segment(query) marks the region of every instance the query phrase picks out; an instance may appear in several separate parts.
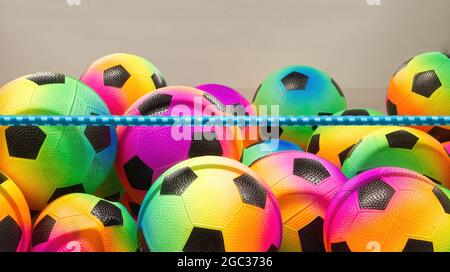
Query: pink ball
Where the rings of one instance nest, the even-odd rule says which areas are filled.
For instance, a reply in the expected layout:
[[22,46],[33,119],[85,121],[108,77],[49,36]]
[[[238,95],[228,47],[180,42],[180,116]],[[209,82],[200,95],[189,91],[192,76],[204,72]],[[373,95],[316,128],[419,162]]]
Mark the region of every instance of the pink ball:
[[[134,202],[140,204],[151,185],[161,174],[175,164],[190,158],[208,155],[221,156],[239,160],[241,156],[243,147],[239,130],[234,127],[194,126],[172,126],[156,127],[149,126],[145,127],[118,127],[118,151],[115,168],[126,191]],[[180,86],[173,86],[160,89],[141,98],[128,109],[126,115],[156,115],[161,116],[178,115],[224,115],[223,105],[210,95],[198,89]]]

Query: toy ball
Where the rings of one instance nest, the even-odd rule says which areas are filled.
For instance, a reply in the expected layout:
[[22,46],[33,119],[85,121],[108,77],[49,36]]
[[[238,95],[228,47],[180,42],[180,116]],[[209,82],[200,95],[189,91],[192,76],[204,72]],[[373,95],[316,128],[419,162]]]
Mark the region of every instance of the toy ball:
[[29,247],[31,239],[31,219],[28,205],[20,189],[7,176],[0,172],[0,252],[26,252]]
[[[259,115],[261,116],[278,114],[282,116],[287,115],[331,115],[346,108],[346,101],[343,93],[337,83],[327,74],[315,68],[306,66],[289,66],[276,71],[269,75],[261,84],[255,94],[253,102]],[[279,135],[274,135],[294,143],[306,150],[308,142],[314,131],[313,127],[289,126],[283,126],[276,130],[266,131],[268,133],[262,133],[261,137],[272,136],[278,131]]]
[[399,167],[409,169],[424,175],[435,182],[446,186],[450,186],[450,160],[441,144],[435,139],[421,130],[411,128],[395,127],[390,127],[381,129],[375,131],[362,138],[350,152],[346,160],[343,165],[342,170],[348,178],[354,177],[358,174],[371,169],[381,167]]
[[324,252],[323,233],[322,231],[326,210],[332,198],[337,191],[347,180],[338,168],[325,160],[309,153],[296,151],[287,151],[267,156],[255,162],[251,167],[260,177],[268,183],[276,198],[280,206],[283,223],[283,236],[280,251],[297,252],[301,251],[306,252]]
[[[16,183],[23,193],[31,209],[35,211],[39,211],[52,201],[65,194],[76,192],[94,193],[105,179],[112,168],[115,158],[117,142],[115,129],[105,126],[15,126],[7,127],[1,126],[0,131],[0,168]],[[45,115],[110,115],[108,108],[98,95],[88,87],[76,79],[57,73],[47,73],[43,72],[27,75],[11,82],[0,88],[0,115],[28,115],[32,114]]]
[[124,194],[124,189],[122,185],[114,168],[110,171],[110,173],[106,179],[95,192],[94,195],[100,198],[113,202],[119,202],[122,197]]
[[144,58],[134,55],[121,53],[117,53],[100,58],[93,63],[81,77],[81,81],[85,83],[96,91],[105,102],[113,115],[121,115],[125,113],[126,109],[142,96],[159,88],[167,86],[161,73],[157,67]]
[[250,166],[256,161],[271,154],[272,154],[284,151],[288,151],[293,150],[302,151],[300,147],[290,142],[284,140],[274,139],[268,139],[270,140],[262,141],[258,142],[249,146],[243,150],[243,154],[241,160],[244,165]]
[[[209,155],[223,156],[239,160],[242,153],[242,142],[238,128],[219,126],[175,126],[158,127],[154,126],[144,127],[119,127],[118,132],[119,146],[116,167],[117,173],[126,191],[135,202],[140,204],[151,185],[160,175],[172,166],[177,163],[190,158]],[[209,115],[214,114],[218,116],[225,114],[223,105],[217,99],[202,91],[194,88],[178,86],[173,86],[160,89],[143,97],[130,107],[126,115],[156,115],[160,116],[179,115],[185,116],[190,115]]]
[[[319,126],[314,132],[309,142],[307,151],[317,155],[329,161],[339,168],[341,168],[349,152],[360,139],[370,133],[380,128],[377,126]],[[349,109],[335,114],[333,116],[382,116],[380,112],[370,109]]]
[[[219,84],[206,84],[195,87],[214,96],[215,97],[226,106],[227,112],[229,115],[242,116],[256,116],[256,112],[253,105],[251,105],[245,97],[235,90],[227,86]],[[247,126],[240,129],[244,142],[244,146],[246,147],[256,142],[259,138],[258,133],[258,127]]]
[[[387,106],[387,110],[390,115],[442,115],[446,116],[450,115],[450,59],[448,54],[437,52],[428,52],[416,56],[407,61],[400,66],[392,78],[388,89],[386,102]],[[418,127],[442,142],[450,141],[450,126],[435,126],[431,127]]]
[[141,205],[137,203],[134,202],[127,193],[124,193],[120,200],[120,204],[121,203],[126,207],[128,211],[134,219],[136,221],[138,217]]
[[443,144],[444,148],[449,155],[450,158],[450,141],[448,142],[447,142]]
[[167,252],[255,252],[275,251],[279,248],[281,240],[281,217],[278,205],[275,198],[263,180],[246,166],[228,158],[209,156],[186,160],[174,166],[159,177],[146,196],[141,208],[138,221],[138,235],[141,247],[144,251]]
[[422,175],[406,169],[398,168],[377,168],[361,174],[348,181],[339,191],[333,199],[327,212],[324,227],[324,238],[327,251],[340,252],[367,252],[422,252],[443,251],[448,252],[450,248],[450,201],[448,196],[434,183]]
[[138,247],[135,222],[124,206],[119,203],[107,201],[91,195],[76,193],[63,196],[54,201],[41,212],[34,225],[31,251],[36,252],[135,252]]

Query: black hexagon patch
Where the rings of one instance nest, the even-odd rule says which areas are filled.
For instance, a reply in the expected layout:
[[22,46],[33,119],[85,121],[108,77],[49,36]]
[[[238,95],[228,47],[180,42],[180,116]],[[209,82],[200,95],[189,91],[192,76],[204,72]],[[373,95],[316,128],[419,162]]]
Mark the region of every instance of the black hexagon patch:
[[94,149],[97,153],[102,151],[109,147],[111,143],[110,127],[106,126],[87,126],[84,133],[90,143]]
[[220,142],[217,137],[217,136],[214,132],[200,131],[198,132],[194,132],[189,152],[189,158],[191,158],[210,155],[215,156],[223,156],[223,151]]
[[403,252],[434,252],[434,250],[433,243],[429,241],[425,241],[414,239],[409,239],[406,244],[403,250]]
[[334,85],[341,97],[345,97],[345,96],[341,88],[338,84],[333,78],[332,81],[331,79],[333,85]]
[[320,148],[320,134],[317,134],[312,136],[308,145],[308,150],[306,151],[313,154],[317,154],[319,152]]
[[138,106],[138,109],[141,114],[146,116],[153,115],[159,115],[168,112],[171,103],[172,97],[171,95],[165,94],[152,94],[146,99]]
[[23,126],[25,127],[13,126],[15,127],[10,127],[5,130],[6,141],[9,153],[10,156],[15,157],[34,160],[36,159],[43,144],[46,138],[46,134],[37,126]]
[[302,158],[294,159],[293,166],[293,174],[300,177],[304,179],[310,183],[315,185],[319,185],[323,181],[329,177],[330,177],[330,174],[320,161],[312,159]]
[[138,156],[134,156],[131,160],[124,164],[123,169],[124,167],[125,174],[132,188],[139,190],[148,190],[151,185],[153,173],[153,170],[142,161]]
[[154,73],[151,77],[156,89],[162,88],[167,86],[165,79],[160,75],[156,73]]
[[320,217],[318,217],[303,228],[298,231],[298,233],[300,240],[301,247],[303,252],[325,252],[325,248],[323,240],[323,228],[324,220]]
[[432,128],[428,133],[440,142],[442,143],[450,141],[450,130],[437,126],[436,126]]
[[40,86],[50,84],[64,84],[65,82],[65,77],[63,74],[46,72],[39,72],[28,76],[27,79],[34,82],[35,83]]
[[385,210],[395,193],[396,190],[379,178],[368,183],[361,187],[358,191],[359,205],[361,209],[378,210]]
[[397,107],[392,101],[388,99],[386,103],[387,109],[388,114],[391,115],[398,115]]
[[161,186],[160,194],[165,195],[182,195],[187,188],[197,179],[197,175],[194,172],[190,167],[185,167],[175,171],[171,173],[165,177]]
[[117,65],[117,66],[112,67],[104,71],[104,85],[118,88],[122,88],[131,76],[125,68],[121,65]]
[[341,165],[343,165],[345,161],[350,153],[351,150],[353,149],[355,145],[351,145],[351,146],[344,150],[338,154],[339,160]]
[[60,197],[68,194],[75,193],[85,193],[84,187],[82,184],[78,184],[76,185],[65,187],[55,189],[55,190],[52,195],[47,202],[47,204],[48,204]]
[[56,220],[51,217],[52,216],[46,215],[37,223],[33,230],[32,241],[32,245],[33,247],[43,243],[47,242],[49,238],[56,223]]
[[225,252],[225,247],[222,232],[218,230],[206,229],[204,228],[194,227],[183,249],[183,252]]
[[386,138],[390,147],[393,148],[399,148],[412,150],[416,144],[418,142],[419,138],[413,134],[405,130],[399,130],[386,134]]
[[234,179],[235,184],[239,191],[241,198],[244,203],[248,204],[265,209],[267,193],[264,187],[254,178],[248,174],[244,174]]
[[370,116],[370,113],[365,109],[351,109],[347,110],[344,110],[346,111],[342,112],[341,116]]
[[22,230],[14,219],[11,216],[7,216],[0,221],[0,252],[13,252],[17,251],[17,249],[20,243],[22,235]]
[[292,72],[283,78],[281,81],[287,91],[299,91],[307,89],[307,85],[309,78],[307,75],[297,72]]
[[446,214],[450,214],[450,200],[444,192],[437,186],[435,186],[433,190],[433,193],[436,197],[440,203],[443,209]]
[[331,251],[334,252],[351,252],[351,251],[347,243],[344,241],[345,242],[332,243],[331,246]]
[[102,222],[102,223],[105,227],[123,225],[123,219],[121,209],[109,202],[104,200],[100,200],[95,206],[92,210],[91,213],[93,215]]
[[428,71],[416,74],[413,81],[412,91],[420,95],[428,98],[438,89],[443,85],[439,79],[439,78],[435,72],[431,70],[432,71]]

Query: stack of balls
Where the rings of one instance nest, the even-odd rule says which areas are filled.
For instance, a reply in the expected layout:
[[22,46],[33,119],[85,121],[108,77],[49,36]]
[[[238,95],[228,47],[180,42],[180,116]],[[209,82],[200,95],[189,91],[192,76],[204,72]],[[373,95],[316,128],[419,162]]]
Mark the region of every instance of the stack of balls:
[[[450,126],[421,127],[331,126],[282,126],[264,127],[207,125],[202,126],[140,127],[83,126],[20,126],[0,127],[0,251],[67,252],[237,252],[414,251],[450,251]],[[145,58],[129,54],[112,54],[95,61],[79,79],[58,73],[44,72],[25,75],[0,87],[0,115],[92,115],[151,116],[211,115],[219,116],[314,115],[356,116],[380,116],[384,114],[368,108],[348,108],[343,91],[330,75],[313,67],[296,65],[277,70],[266,77],[258,88],[251,103],[236,90],[222,84],[205,84],[195,87],[167,85],[162,72]],[[450,58],[442,52],[429,52],[417,56],[402,64],[391,79],[386,98],[387,113],[391,115],[450,115]]]

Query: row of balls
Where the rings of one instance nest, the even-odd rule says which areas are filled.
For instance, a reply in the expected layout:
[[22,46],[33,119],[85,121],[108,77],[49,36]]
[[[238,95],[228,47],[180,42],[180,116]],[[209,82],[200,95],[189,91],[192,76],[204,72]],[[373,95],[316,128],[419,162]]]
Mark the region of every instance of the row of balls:
[[[173,166],[188,159],[210,155],[226,157],[251,165],[262,157],[274,151],[301,149],[294,144],[282,141],[277,144],[278,149],[267,152],[270,142],[259,143],[253,138],[248,138],[250,129],[225,128],[232,137],[225,139],[217,138],[219,128],[194,127],[190,133],[191,138],[182,141],[174,139],[171,128],[139,127],[121,127],[116,130],[107,127],[3,127],[0,131],[0,168],[18,185],[34,214],[42,212],[34,228],[47,230],[60,217],[48,215],[47,209],[67,202],[70,208],[87,197],[93,206],[83,208],[73,214],[89,214],[93,225],[127,230],[129,236],[115,248],[105,246],[115,235],[106,236],[97,248],[79,245],[74,242],[63,248],[101,251],[134,250],[133,239],[135,232],[122,213],[121,205],[113,202],[120,200],[136,218],[145,197],[159,178]],[[74,78],[54,73],[40,73],[24,76],[0,88],[0,114],[50,114],[73,115],[127,114],[132,115],[172,115],[176,105],[186,105],[190,114],[194,115],[194,101],[201,101],[202,109],[212,106],[216,115],[231,114],[225,111],[225,105],[235,106],[242,114],[255,115],[259,107],[253,108],[239,93],[225,86],[214,84],[204,85],[194,88],[179,86],[164,88],[166,82],[156,67],[140,57],[124,54],[114,54],[95,62],[80,79],[93,88],[95,92]],[[293,141],[306,150],[330,161],[350,178],[359,173],[382,166],[396,166],[412,169],[438,183],[449,185],[448,157],[440,143],[423,132],[412,128],[316,127],[281,127],[279,137]],[[292,66],[272,73],[260,86],[253,101],[254,105],[280,105],[281,114],[300,114],[377,115],[375,111],[364,109],[345,110],[346,104],[342,91],[333,79],[317,69],[303,66]],[[407,97],[421,95],[416,85],[437,87],[430,96],[434,103],[448,103],[447,81],[448,56],[436,51],[416,57],[401,69],[413,69],[418,73],[409,79],[412,87],[408,89],[408,84],[395,84],[398,72],[394,77],[388,92],[388,98],[398,92],[408,93]],[[146,218],[139,230],[140,243],[153,250],[181,250],[177,249],[161,249],[147,241],[149,229],[154,232],[153,227],[145,227]],[[447,127],[421,128],[442,141],[448,139]],[[430,82],[417,81],[420,68],[429,69],[430,65],[435,65],[435,77],[426,77]],[[75,221],[57,231],[59,237],[83,228]],[[101,200],[89,195],[67,195],[75,192],[93,194],[106,199],[101,202],[102,212],[92,210]],[[215,225],[204,222],[194,224],[208,235]],[[243,244],[244,248],[226,250],[262,251],[266,248],[255,249],[257,244]],[[433,114],[445,114],[446,107],[435,107]],[[285,250],[302,250],[300,238],[293,242],[299,245]],[[422,101],[421,107],[424,115],[431,105]],[[54,251],[57,247],[45,246],[40,249]],[[192,200],[201,206],[204,199]],[[281,166],[273,171],[285,173]],[[120,248],[122,243],[133,246]],[[162,220],[159,228],[166,228]],[[41,231],[32,238],[42,236]],[[275,242],[271,249],[279,248]],[[321,175],[312,171],[311,176]],[[245,217],[239,221],[245,225]],[[395,110],[401,114],[399,105]],[[116,167],[111,171],[114,160]]]

